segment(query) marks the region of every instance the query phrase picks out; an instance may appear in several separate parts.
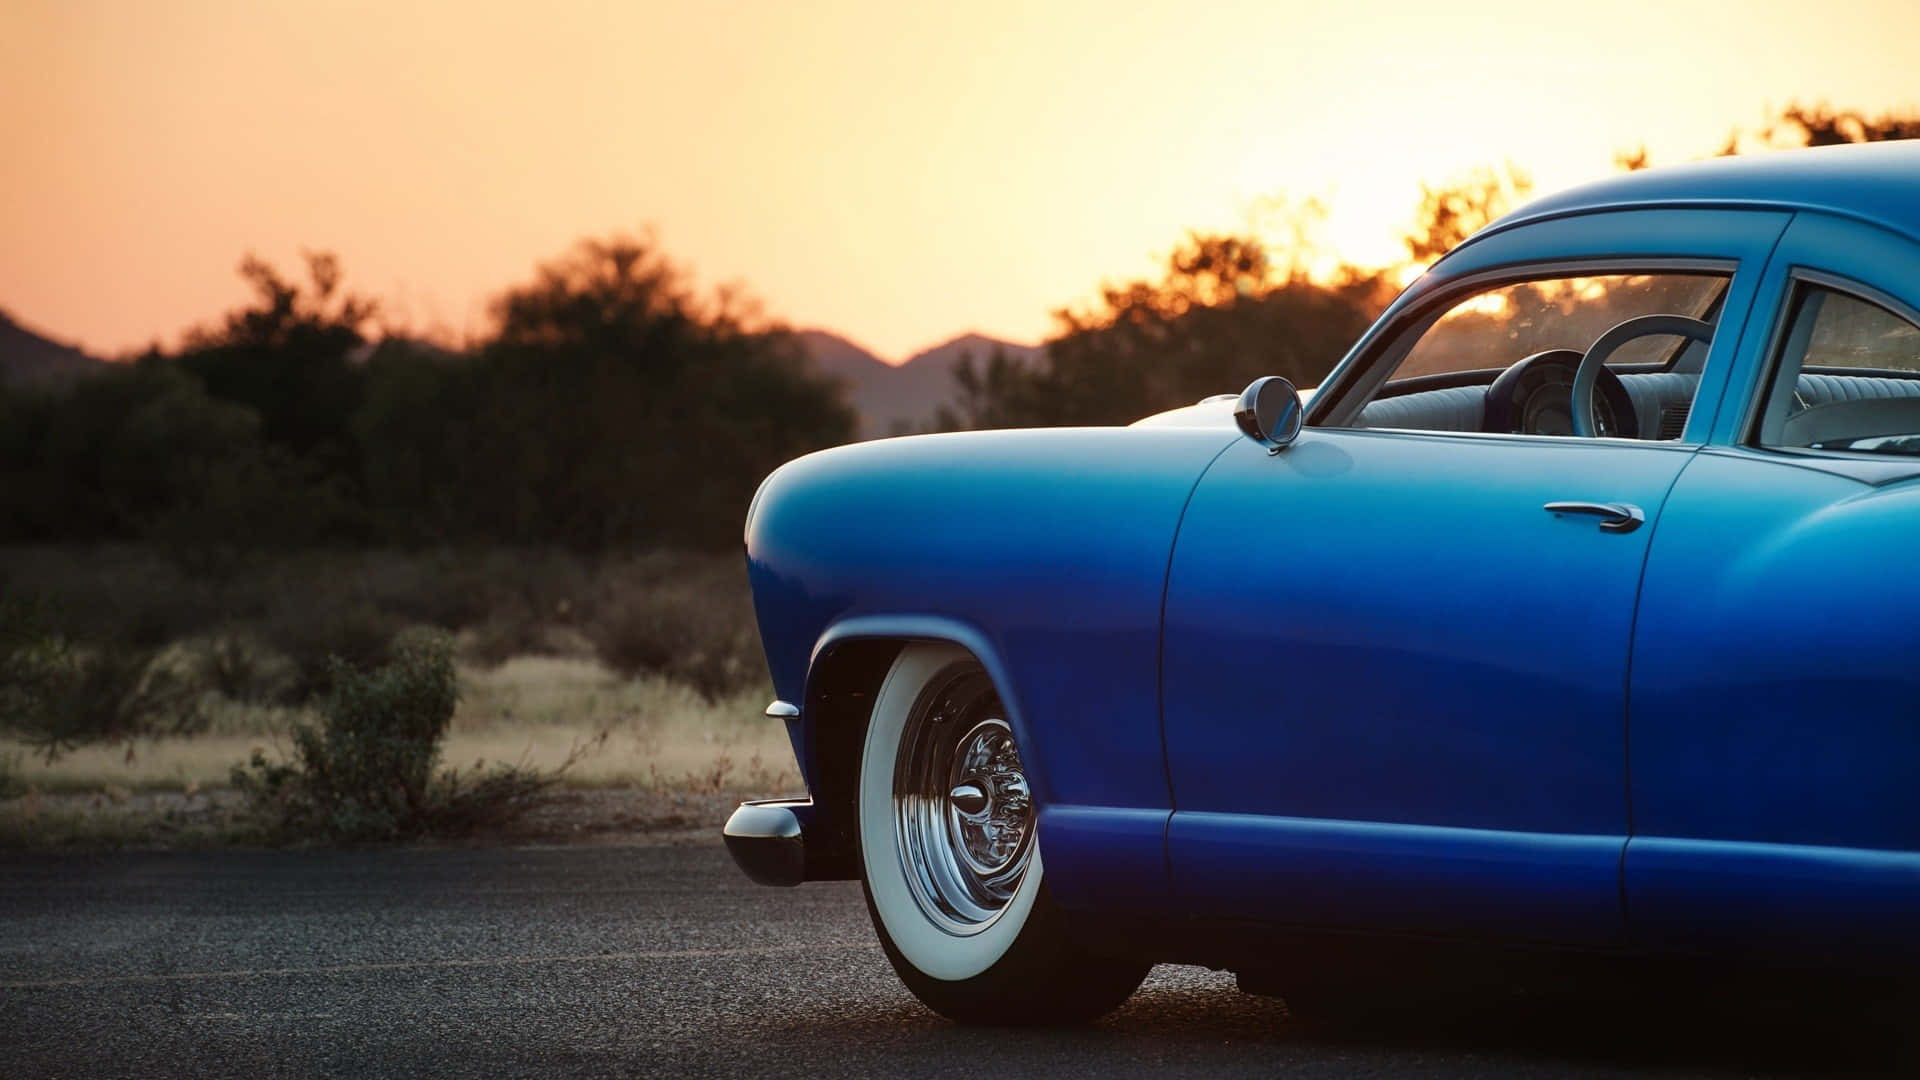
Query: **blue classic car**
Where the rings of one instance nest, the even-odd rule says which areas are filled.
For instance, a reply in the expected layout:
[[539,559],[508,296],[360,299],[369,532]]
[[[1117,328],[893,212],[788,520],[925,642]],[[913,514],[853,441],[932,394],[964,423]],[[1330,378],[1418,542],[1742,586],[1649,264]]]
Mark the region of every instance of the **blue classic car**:
[[1123,428],[959,433],[848,445],[790,462],[766,480],[747,515],[746,546],[760,632],[809,797],[742,805],[724,831],[734,858],[760,883],[860,878],[884,949],[913,993],[945,1016],[982,1023],[1082,1021],[1117,1006],[1157,961],[1234,969],[1245,988],[1308,1000],[1371,951],[1516,946],[1553,955],[1692,956],[1713,964],[1910,975],[1920,953],[1920,144],[1878,144],[1719,160],[1622,176],[1536,202],[1461,244],[1399,297],[1307,401],[1278,378]]

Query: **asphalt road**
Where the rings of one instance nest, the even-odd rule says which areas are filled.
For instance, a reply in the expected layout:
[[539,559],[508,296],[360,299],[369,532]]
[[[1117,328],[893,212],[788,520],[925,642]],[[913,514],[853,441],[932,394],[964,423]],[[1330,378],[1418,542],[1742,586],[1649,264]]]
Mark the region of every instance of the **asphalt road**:
[[838,882],[777,891],[747,884],[717,846],[325,853],[134,854],[87,857],[0,856],[0,1073],[4,1076],[522,1076],[526,1075],[927,1076],[1299,1075],[1736,1075],[1881,1071],[1892,1066],[1903,1037],[1820,1011],[1707,1002],[1597,1008],[1558,1002],[1489,999],[1355,1028],[1327,1029],[1290,1018],[1281,1002],[1238,994],[1229,975],[1163,966],[1121,1011],[1095,1027],[1066,1031],[962,1030],[926,1012],[901,989],[873,939],[856,885]]

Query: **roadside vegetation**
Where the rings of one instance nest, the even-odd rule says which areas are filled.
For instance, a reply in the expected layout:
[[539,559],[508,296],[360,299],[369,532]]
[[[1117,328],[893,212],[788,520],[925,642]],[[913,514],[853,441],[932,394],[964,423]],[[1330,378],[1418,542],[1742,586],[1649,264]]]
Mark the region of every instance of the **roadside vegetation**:
[[[799,339],[734,288],[703,293],[647,237],[585,240],[496,297],[490,330],[468,342],[424,341],[384,322],[379,304],[348,289],[336,258],[315,251],[295,277],[250,256],[240,266],[251,300],[183,338],[68,385],[0,387],[0,846],[54,842],[393,840],[487,828],[559,792],[615,787],[688,796],[789,790],[798,780],[782,730],[758,714],[770,692],[739,557],[740,525],[757,482],[785,460],[851,439],[856,424],[841,387],[812,370]],[[1038,361],[971,357],[957,369],[952,405],[928,425],[949,428],[1125,423],[1276,372],[1315,386],[1412,271],[1495,219],[1529,191],[1526,175],[1510,164],[1423,188],[1399,268],[1359,268],[1325,258],[1313,241],[1323,209],[1311,201],[1271,207],[1280,227],[1187,236],[1155,278],[1104,284],[1091,307],[1062,310]],[[1759,131],[1735,131],[1720,152],[1920,136],[1920,118],[1790,105]],[[1645,168],[1645,149],[1619,154],[1620,169]]]
[[[490,827],[556,793],[628,788],[664,797],[769,794],[792,790],[799,779],[781,726],[759,715],[770,694],[739,556],[675,553],[590,557],[551,550],[303,551],[255,561],[219,580],[193,575],[150,545],[0,549],[0,665],[0,844],[173,842],[328,842],[453,835]],[[390,771],[331,781],[383,762]]]

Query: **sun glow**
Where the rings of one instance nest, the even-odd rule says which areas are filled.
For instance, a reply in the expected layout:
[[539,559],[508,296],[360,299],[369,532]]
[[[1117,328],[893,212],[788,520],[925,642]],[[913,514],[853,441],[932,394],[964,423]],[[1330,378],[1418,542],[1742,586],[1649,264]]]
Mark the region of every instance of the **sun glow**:
[[1504,290],[1497,290],[1476,295],[1458,304],[1447,312],[1446,318],[1473,316],[1501,317],[1506,315],[1512,306],[1509,296]]
[[[287,265],[306,247],[338,252],[351,285],[381,297],[403,328],[479,326],[489,297],[581,238],[656,226],[661,244],[707,282],[740,280],[785,320],[835,328],[897,357],[968,328],[1029,341],[1049,330],[1049,311],[1093,295],[1100,281],[1149,276],[1189,229],[1240,229],[1250,202],[1277,193],[1322,199],[1328,211],[1305,263],[1397,267],[1421,184],[1511,159],[1548,191],[1611,172],[1614,151],[1644,144],[1657,164],[1701,155],[1792,96],[1888,110],[1917,104],[1903,50],[1858,45],[1920,40],[1920,5],[1889,0],[1732,18],[1715,5],[1629,4],[1598,19],[1591,8],[1490,0],[1419,11],[1393,1],[1237,3],[1157,8],[1068,0],[943,5],[855,0],[845,4],[521,4],[500,0],[296,0],[260,5],[213,1],[21,0],[0,6],[0,144],[8,147],[0,221],[0,304],[27,322],[100,351],[135,348],[217,314],[245,295],[232,269],[248,250]],[[1647,69],[1683,73],[1676,81],[1622,77]]]

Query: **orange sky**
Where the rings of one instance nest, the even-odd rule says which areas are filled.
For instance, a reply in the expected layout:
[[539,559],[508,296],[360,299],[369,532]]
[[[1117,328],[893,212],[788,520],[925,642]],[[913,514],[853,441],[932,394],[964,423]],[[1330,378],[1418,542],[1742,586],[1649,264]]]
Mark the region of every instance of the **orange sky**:
[[584,235],[654,226],[662,246],[706,283],[741,280],[780,318],[837,329],[895,359],[966,329],[1036,341],[1052,308],[1089,297],[1099,280],[1147,273],[1188,227],[1239,226],[1255,198],[1279,191],[1331,201],[1327,242],[1358,261],[1390,261],[1419,183],[1509,157],[1549,190],[1608,172],[1615,149],[1646,141],[1657,163],[1695,156],[1794,97],[1878,110],[1920,105],[1911,51],[1920,40],[1920,3],[1331,3],[825,2],[585,3],[236,0],[0,0],[0,306],[40,330],[104,353],[133,348],[210,319],[245,296],[233,267],[249,249],[289,266],[303,246],[339,252],[352,285],[382,298],[403,325],[463,334],[485,329],[485,299]]

